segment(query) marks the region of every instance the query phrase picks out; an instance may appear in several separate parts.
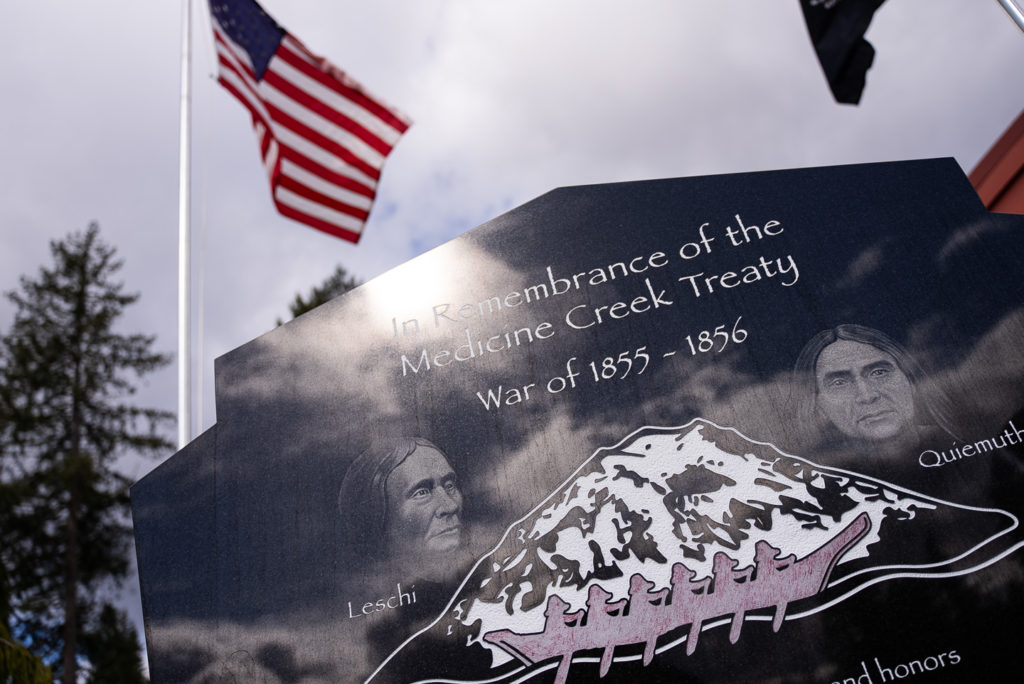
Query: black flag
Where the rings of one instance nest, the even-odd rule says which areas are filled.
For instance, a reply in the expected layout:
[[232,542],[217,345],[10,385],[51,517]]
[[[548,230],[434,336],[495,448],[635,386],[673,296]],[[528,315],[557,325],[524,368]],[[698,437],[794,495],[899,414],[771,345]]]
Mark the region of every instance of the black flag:
[[855,104],[859,102],[865,83],[866,73],[873,61],[875,52],[873,46],[863,38],[875,12],[885,0],[800,0],[810,36],[835,99],[840,103]]

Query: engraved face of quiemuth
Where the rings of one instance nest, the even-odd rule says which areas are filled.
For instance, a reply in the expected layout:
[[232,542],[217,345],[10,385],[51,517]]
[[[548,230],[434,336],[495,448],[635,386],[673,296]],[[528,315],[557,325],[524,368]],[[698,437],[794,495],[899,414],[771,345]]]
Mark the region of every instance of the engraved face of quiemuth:
[[914,429],[914,388],[891,354],[868,344],[847,340],[839,340],[824,348],[818,358],[815,371],[818,394],[818,408],[844,435],[871,441],[889,440]]
[[393,553],[399,555],[416,556],[452,550],[460,545],[462,533],[461,517],[462,507],[462,496],[457,484],[456,476],[444,455],[436,449],[420,446],[389,475],[386,487],[388,506],[388,542]]

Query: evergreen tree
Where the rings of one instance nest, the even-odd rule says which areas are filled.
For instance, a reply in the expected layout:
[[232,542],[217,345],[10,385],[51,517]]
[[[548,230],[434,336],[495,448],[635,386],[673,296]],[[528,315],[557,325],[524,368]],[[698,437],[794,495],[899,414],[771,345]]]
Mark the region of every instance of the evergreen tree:
[[[333,274],[326,279],[318,286],[314,286],[306,299],[298,292],[294,300],[289,306],[290,314],[295,318],[338,296],[345,293],[361,284],[354,276],[350,276],[342,265],[338,265]],[[276,323],[279,327],[283,321],[279,318]]]
[[91,665],[87,684],[144,684],[147,680],[143,673],[141,651],[137,633],[127,616],[110,604],[105,604],[100,611],[94,628],[82,635],[82,650]]
[[0,684],[50,684],[54,681],[50,668],[46,667],[39,658],[33,655],[24,647],[14,642],[5,624],[0,624]]
[[0,478],[12,504],[0,510],[4,544],[0,549],[0,562],[5,568],[10,598],[12,632],[32,651],[54,665],[64,684],[76,683],[81,630],[95,615],[97,589],[106,583],[121,580],[129,570],[131,541],[127,489],[131,482],[114,468],[115,459],[127,452],[142,453],[168,450],[172,447],[158,429],[172,417],[168,412],[135,407],[129,400],[140,377],[169,363],[167,356],[151,351],[154,337],[114,330],[122,312],[139,297],[123,292],[123,284],[113,279],[123,263],[115,258],[115,250],[100,240],[98,227],[94,223],[85,231],[51,243],[52,267],[42,268],[36,278],[21,277],[19,289],[6,295],[15,306],[14,324],[0,340]]
[[[9,592],[5,570],[0,562],[0,684],[52,684],[53,678],[50,669],[44,665],[40,659],[14,640],[7,626],[10,612]],[[0,483],[0,509],[6,504],[3,485]]]

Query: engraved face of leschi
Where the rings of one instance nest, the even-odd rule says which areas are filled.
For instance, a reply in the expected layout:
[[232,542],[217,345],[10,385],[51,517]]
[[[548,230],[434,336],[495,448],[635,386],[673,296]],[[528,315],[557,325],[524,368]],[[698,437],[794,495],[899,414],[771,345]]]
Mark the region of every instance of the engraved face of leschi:
[[444,455],[436,449],[420,446],[389,475],[386,487],[388,506],[387,542],[394,554],[417,556],[452,550],[460,545],[462,533],[461,517],[462,507],[462,496],[457,484],[456,476]]
[[817,360],[815,371],[818,395],[817,404],[821,412],[845,435],[874,442],[888,440],[913,432],[915,425],[914,389],[892,355],[868,344],[847,340],[838,340],[823,349]]

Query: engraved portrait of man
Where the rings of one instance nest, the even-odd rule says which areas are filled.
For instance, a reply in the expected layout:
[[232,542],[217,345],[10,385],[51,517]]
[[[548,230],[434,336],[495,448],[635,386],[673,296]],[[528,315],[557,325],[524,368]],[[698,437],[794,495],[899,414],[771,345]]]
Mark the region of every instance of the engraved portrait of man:
[[868,327],[854,324],[845,324],[819,332],[805,345],[795,364],[794,379],[801,392],[801,402],[797,412],[803,425],[842,440],[868,447],[874,453],[890,456],[912,452],[927,441],[940,437],[955,437],[951,419],[951,402],[935,388],[925,393],[921,388],[926,374],[905,349],[884,333]]
[[462,538],[462,495],[457,483],[456,475],[444,454],[425,440],[413,441],[416,446],[406,458],[394,468],[387,479],[385,490],[387,505],[385,536],[389,552],[393,556],[408,553],[422,557],[450,551],[458,547]]
[[447,455],[436,445],[423,437],[391,437],[377,440],[349,465],[338,492],[339,526],[343,536],[340,559],[349,580],[342,594],[343,616],[364,623],[375,665],[413,633],[435,619],[447,602],[471,559],[463,515],[463,496],[456,473]]
[[338,509],[346,535],[346,553],[363,560],[386,560],[391,567],[414,569],[425,576],[442,572],[449,555],[463,545],[463,498],[455,472],[445,454],[427,438],[415,437],[382,440],[359,455],[348,469],[339,490]]

